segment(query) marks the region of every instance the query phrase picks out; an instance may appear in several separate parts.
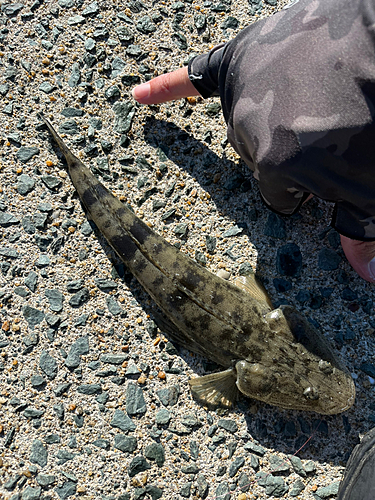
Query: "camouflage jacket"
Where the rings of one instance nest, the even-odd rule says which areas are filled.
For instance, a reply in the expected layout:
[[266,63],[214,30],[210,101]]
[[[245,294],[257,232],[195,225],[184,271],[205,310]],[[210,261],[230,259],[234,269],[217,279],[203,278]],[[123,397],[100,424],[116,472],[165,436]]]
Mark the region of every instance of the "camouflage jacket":
[[195,57],[189,64],[189,77],[203,97],[220,96],[230,143],[254,172],[264,200],[271,209],[282,214],[293,214],[310,193],[336,203],[332,223],[340,233],[357,240],[375,240],[375,46],[375,0],[296,0],[273,16],[260,20],[244,29],[232,41],[217,46],[207,54]]

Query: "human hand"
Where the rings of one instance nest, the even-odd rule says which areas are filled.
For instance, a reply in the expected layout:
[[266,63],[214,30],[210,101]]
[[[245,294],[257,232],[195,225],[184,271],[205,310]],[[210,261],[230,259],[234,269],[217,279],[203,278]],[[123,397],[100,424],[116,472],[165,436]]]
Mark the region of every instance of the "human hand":
[[199,96],[199,93],[189,79],[187,67],[183,67],[173,72],[164,74],[157,77],[134,88],[132,94],[135,100],[141,104],[157,104],[186,97],[195,96]]

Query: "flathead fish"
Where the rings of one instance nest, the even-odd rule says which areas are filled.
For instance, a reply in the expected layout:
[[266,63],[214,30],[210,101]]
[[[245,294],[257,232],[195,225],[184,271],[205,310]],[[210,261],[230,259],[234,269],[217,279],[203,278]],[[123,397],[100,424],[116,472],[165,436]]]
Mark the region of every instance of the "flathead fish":
[[115,197],[67,147],[48,120],[40,115],[66,160],[71,180],[90,217],[113,249],[163,312],[163,317],[157,320],[165,332],[181,345],[210,359],[224,367],[224,371],[194,378],[189,381],[193,396],[205,405],[230,407],[241,394],[286,409],[313,411],[323,414],[337,414],[349,408],[355,401],[355,389],[352,377],[336,356],[325,338],[299,313],[290,306],[284,306],[274,309],[266,293],[254,277],[240,278],[235,285],[211,273],[181,252],[156,233]]

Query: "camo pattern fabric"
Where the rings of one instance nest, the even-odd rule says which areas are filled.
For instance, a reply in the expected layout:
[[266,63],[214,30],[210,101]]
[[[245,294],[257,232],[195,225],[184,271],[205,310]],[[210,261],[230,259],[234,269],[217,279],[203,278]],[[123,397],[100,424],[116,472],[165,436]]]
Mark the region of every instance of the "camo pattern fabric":
[[274,15],[256,22],[243,30],[230,42],[216,46],[207,54],[195,57],[189,64],[189,78],[203,97],[220,96],[230,143],[254,172],[264,200],[271,209],[283,215],[293,214],[310,193],[335,203],[332,225],[342,234],[356,240],[375,240],[375,49],[375,0],[297,0]]

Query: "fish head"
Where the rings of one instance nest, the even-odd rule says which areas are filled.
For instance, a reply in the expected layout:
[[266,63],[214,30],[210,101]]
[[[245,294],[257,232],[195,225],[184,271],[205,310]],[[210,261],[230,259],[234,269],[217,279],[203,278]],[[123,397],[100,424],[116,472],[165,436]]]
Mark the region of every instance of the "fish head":
[[237,387],[245,395],[285,409],[312,411],[322,414],[338,414],[348,409],[353,405],[355,398],[355,388],[353,380],[350,374],[335,355],[326,339],[305,317],[289,306],[282,306],[265,315],[265,319],[269,329],[269,347],[265,349],[261,357],[238,361],[235,366],[237,375]]

